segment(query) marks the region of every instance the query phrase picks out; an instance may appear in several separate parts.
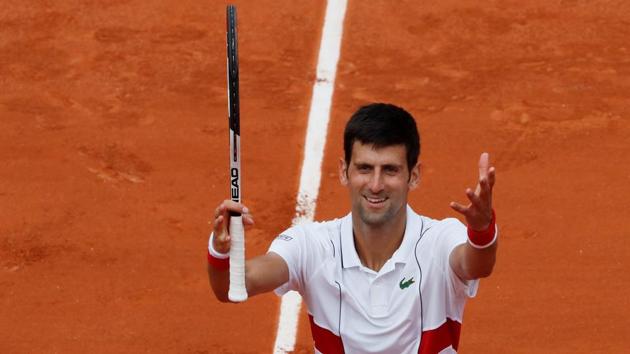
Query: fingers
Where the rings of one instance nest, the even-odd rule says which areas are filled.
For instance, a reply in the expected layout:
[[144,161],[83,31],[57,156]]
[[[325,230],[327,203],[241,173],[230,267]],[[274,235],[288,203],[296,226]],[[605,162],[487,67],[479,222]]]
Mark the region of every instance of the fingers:
[[230,200],[224,200],[215,210],[214,216],[215,220],[212,222],[208,222],[213,225],[213,229],[216,234],[228,233],[228,229],[230,214],[233,213],[240,214],[243,218],[243,223],[248,226],[254,224],[254,219],[248,208],[243,205],[244,204],[234,202]]
[[496,179],[496,171],[494,167],[490,167],[488,171],[488,175],[487,180],[488,178],[490,188],[492,188],[494,186]]
[[490,165],[489,153],[484,152],[480,155],[479,164],[479,181],[485,178],[489,178],[491,187],[494,185],[495,172],[495,168]]
[[218,215],[212,223],[214,236],[213,243],[213,248],[217,251],[222,253],[226,253],[230,251],[231,240],[230,236],[227,231],[226,220],[226,216],[222,215],[222,208],[217,208],[214,215]]
[[483,206],[483,203],[481,199],[478,194],[474,192],[469,188],[465,191],[466,195],[472,204],[473,205],[478,208]]
[[221,229],[223,224],[224,218],[222,215],[220,215],[213,220],[215,221],[210,222],[213,226],[213,230],[215,233],[220,232]]
[[223,215],[227,216],[231,214],[235,214],[239,215],[249,214],[249,209],[242,204],[235,202],[231,200],[224,200],[217,208],[215,211],[215,218],[219,216],[219,215]]
[[213,244],[213,248],[218,252],[223,253],[227,253],[230,251],[231,243],[231,238],[229,234],[225,231],[226,229],[224,220],[225,220],[223,216],[219,216],[215,221],[215,226]]
[[496,171],[494,167],[490,166],[489,154],[485,152],[480,155],[479,162],[479,181],[474,191],[470,188],[466,189],[465,193],[471,204],[465,205],[455,202],[450,202],[450,207],[454,210],[466,217],[467,224],[475,229],[483,229],[488,224],[492,214],[492,192],[496,179]]
[[221,204],[215,209],[215,213],[214,217],[216,218],[222,214],[224,208],[225,208],[223,204]]
[[476,194],[482,203],[483,204],[487,204],[491,199],[492,192],[492,188],[491,183],[488,177],[487,177],[480,180],[477,189]]
[[478,195],[481,201],[483,206],[487,208],[492,208],[492,191],[496,180],[495,169],[494,167],[490,167],[487,176],[479,181],[476,194]]
[[254,225],[254,219],[248,208],[243,205],[244,204],[234,202],[230,200],[225,200],[215,209],[214,216],[214,220],[209,222],[212,226],[214,235],[213,246],[216,251],[223,253],[229,252],[231,245],[231,237],[229,233],[229,227],[228,227],[231,214],[240,214],[242,217],[244,225],[249,226]]
[[224,204],[223,203],[215,209],[215,219],[213,223],[213,231],[217,237],[224,234],[227,235],[227,225],[226,221],[228,217],[228,213],[227,212]]
[[224,200],[220,206],[220,207],[223,206],[228,212],[240,214],[247,212],[247,209],[243,204],[235,202],[231,200]]
[[219,216],[214,222],[214,230],[215,238],[220,241],[228,241],[229,243],[229,238],[230,238],[229,234],[226,232],[227,230],[225,219],[223,216]]
[[489,155],[487,152],[483,152],[480,157],[478,165],[479,165],[479,178],[480,180],[486,177],[488,173],[489,163]]
[[495,183],[496,177],[496,172],[495,168],[490,166],[489,157],[488,153],[485,152],[481,154],[479,161],[479,182],[476,189],[475,194],[480,197],[483,201],[487,202],[491,201],[491,197],[492,189]]
[[254,219],[252,214],[250,213],[248,208],[244,207],[242,210],[242,214],[243,222],[244,224],[249,226],[254,225]]
[[455,202],[451,202],[450,205],[450,207],[461,214],[465,216],[468,214],[469,210],[469,206],[465,206],[459,203]]

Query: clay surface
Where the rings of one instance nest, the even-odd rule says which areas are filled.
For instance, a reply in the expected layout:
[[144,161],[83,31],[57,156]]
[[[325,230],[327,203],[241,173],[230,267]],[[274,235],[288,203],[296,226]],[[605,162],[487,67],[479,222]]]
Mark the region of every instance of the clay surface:
[[[256,297],[241,305],[220,304],[211,294],[205,270],[206,243],[214,207],[228,195],[228,146],[225,59],[225,3],[216,1],[69,0],[64,2],[16,1],[5,3],[0,11],[0,351],[4,353],[47,352],[74,353],[270,353],[274,341],[279,301],[273,293]],[[487,150],[497,169],[495,204],[501,235],[498,263],[492,277],[482,281],[478,296],[467,305],[460,347],[461,353],[622,352],[630,345],[626,333],[630,325],[628,240],[630,121],[630,3],[622,1],[413,1],[349,1],[316,217],[319,221],[348,213],[347,192],[339,185],[337,172],[343,125],[355,108],[370,101],[393,102],[415,115],[422,133],[422,182],[409,201],[416,210],[435,219],[456,216],[447,204],[465,199],[464,189],[476,183],[478,155]],[[264,253],[273,237],[289,226],[294,213],[306,125],[325,6],[325,1],[239,1],[244,200],[256,216],[257,226],[247,231],[248,257]],[[301,317],[296,353],[313,351],[306,316]]]

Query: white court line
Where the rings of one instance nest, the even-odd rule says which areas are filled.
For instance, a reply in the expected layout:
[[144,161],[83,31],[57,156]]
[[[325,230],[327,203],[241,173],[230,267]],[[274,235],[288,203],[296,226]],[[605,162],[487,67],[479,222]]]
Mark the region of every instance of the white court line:
[[[295,225],[313,220],[321,179],[321,168],[330,112],[338,59],[339,59],[343,25],[348,0],[329,0],[327,4],[318,60],[316,80],[314,84],[304,151],[304,160],[302,168],[296,206],[296,215],[291,222]],[[294,350],[296,338],[298,319],[301,303],[301,297],[297,292],[291,291],[282,297],[278,327],[274,349],[274,354],[283,354]]]

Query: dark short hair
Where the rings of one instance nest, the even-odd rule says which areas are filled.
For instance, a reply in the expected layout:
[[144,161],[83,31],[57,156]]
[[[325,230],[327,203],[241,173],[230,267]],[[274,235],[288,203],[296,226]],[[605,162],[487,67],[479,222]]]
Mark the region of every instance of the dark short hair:
[[404,145],[406,148],[406,155],[408,167],[410,171],[417,163],[420,152],[420,136],[414,118],[406,111],[402,108],[392,104],[382,103],[373,103],[361,107],[353,114],[347,123],[344,132],[344,151],[346,163],[350,163],[354,142],[358,141],[364,144],[371,144],[378,148],[396,145]]

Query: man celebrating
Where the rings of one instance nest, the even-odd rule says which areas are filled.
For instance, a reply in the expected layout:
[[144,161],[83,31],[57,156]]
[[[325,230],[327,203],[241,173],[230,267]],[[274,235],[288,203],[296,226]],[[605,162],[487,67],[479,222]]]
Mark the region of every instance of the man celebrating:
[[[307,305],[316,353],[453,353],[457,351],[464,306],[467,298],[475,296],[479,278],[490,276],[495,262],[498,231],[492,206],[492,190],[495,180],[495,169],[489,166],[488,153],[482,153],[479,162],[479,182],[475,191],[467,188],[468,206],[453,202],[450,206],[465,217],[468,226],[453,218],[437,220],[417,214],[407,203],[409,191],[417,187],[420,176],[420,138],[413,117],[403,109],[389,104],[378,103],[361,107],[348,121],[344,134],[344,158],[339,161],[340,181],[348,190],[352,207],[350,214],[342,218],[324,222],[299,225],[286,230],[273,241],[267,254],[248,260],[246,264],[246,285],[249,296],[273,290],[280,296],[290,290],[299,291]],[[209,241],[208,270],[212,289],[219,300],[226,302],[229,285],[228,254],[231,238],[227,229],[230,210],[243,213],[245,224],[253,224],[253,218],[244,205],[225,200],[216,210],[213,233]]]

